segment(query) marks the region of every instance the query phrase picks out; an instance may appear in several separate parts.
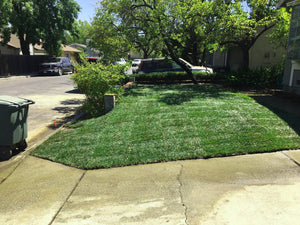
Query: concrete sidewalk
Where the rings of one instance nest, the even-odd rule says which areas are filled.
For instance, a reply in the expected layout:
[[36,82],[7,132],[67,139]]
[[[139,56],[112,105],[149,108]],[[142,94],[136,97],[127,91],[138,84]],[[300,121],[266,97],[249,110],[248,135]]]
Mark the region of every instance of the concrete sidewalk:
[[17,163],[1,169],[0,178],[10,174],[0,185],[0,224],[126,224],[230,224],[299,224],[300,218],[300,150],[248,155],[232,157],[182,161],[108,169],[84,171],[30,156],[26,157]]

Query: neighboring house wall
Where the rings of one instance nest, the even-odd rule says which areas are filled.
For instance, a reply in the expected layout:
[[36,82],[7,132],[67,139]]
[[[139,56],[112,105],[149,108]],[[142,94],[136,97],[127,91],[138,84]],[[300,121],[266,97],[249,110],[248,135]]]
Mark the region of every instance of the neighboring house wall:
[[285,91],[294,93],[300,95],[300,0],[293,1],[281,1],[277,7],[292,7],[292,15],[290,25],[289,39],[288,43],[287,56],[285,66],[283,81],[283,88]]
[[275,65],[282,62],[283,58],[286,54],[286,48],[282,47],[278,47],[274,46],[271,42],[271,39],[267,37],[270,33],[271,35],[272,30],[268,30],[257,40],[250,50],[249,54],[249,58],[250,60],[249,65],[250,69]]
[[20,51],[19,49],[13,47],[7,46],[9,45],[4,45],[0,44],[0,55],[19,55]]
[[75,43],[74,44],[70,44],[69,46],[78,50],[82,50],[88,55],[86,56],[93,57],[98,57],[99,55],[99,51],[89,47],[87,45]]
[[78,57],[77,56],[75,53],[71,52],[64,52],[62,56],[62,57],[66,57],[70,59],[70,61],[75,62],[76,62]]
[[63,50],[63,54],[62,57],[67,57],[71,60],[69,61],[76,62],[78,58],[78,54],[82,52],[81,51],[77,49],[70,46],[62,46]]
[[[286,49],[282,47],[278,48],[271,44],[270,39],[266,36],[271,33],[271,30],[266,32],[260,37],[259,37],[255,43],[251,48],[249,52],[249,68],[252,69],[274,65],[281,63],[286,52]],[[242,51],[239,47],[235,46],[224,52],[218,51],[214,53],[213,60],[213,67],[219,68],[226,67],[232,70],[237,70],[242,67],[243,61],[243,56]]]
[[[11,34],[9,42],[5,44],[0,44],[0,54],[5,55],[20,55],[21,51],[20,50],[20,43],[19,39],[16,35],[12,34]],[[1,42],[1,37],[0,40]]]

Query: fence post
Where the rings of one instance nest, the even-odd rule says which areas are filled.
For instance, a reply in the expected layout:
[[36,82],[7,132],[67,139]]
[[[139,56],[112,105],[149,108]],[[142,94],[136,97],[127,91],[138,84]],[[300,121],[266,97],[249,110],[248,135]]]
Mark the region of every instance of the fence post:
[[115,105],[115,95],[111,95],[107,94],[108,95],[104,95],[104,101],[105,109],[105,113],[107,113],[114,109]]

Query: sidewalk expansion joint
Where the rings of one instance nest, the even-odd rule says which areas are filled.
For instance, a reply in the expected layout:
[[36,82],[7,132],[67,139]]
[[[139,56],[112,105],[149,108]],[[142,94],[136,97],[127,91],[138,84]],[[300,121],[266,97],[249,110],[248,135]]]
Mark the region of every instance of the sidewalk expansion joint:
[[296,165],[300,167],[300,163],[298,162],[294,159],[284,152],[280,152],[290,160],[296,164]]
[[6,181],[16,170],[23,161],[21,159],[17,164],[15,168],[5,177],[0,181],[0,185]]
[[188,211],[186,204],[184,202],[182,191],[183,184],[181,180],[181,178],[183,171],[183,166],[184,165],[180,164],[181,167],[177,177],[177,180],[179,184],[179,192],[181,203],[181,204],[184,208],[185,222],[185,224],[189,225],[188,224],[187,220],[188,222],[187,209]]
[[76,183],[75,185],[68,196],[67,197],[63,203],[54,216],[50,222],[49,225],[53,224],[53,223],[57,217],[64,207],[65,205],[68,201],[76,189],[83,178],[87,172],[87,170],[85,170],[79,179]]

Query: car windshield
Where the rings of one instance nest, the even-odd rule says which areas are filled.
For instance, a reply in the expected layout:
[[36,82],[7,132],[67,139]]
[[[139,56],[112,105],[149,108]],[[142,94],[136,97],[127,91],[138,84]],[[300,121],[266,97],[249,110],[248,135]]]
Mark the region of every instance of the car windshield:
[[184,63],[190,68],[192,68],[192,65],[188,62],[181,58],[179,58],[180,61]]

